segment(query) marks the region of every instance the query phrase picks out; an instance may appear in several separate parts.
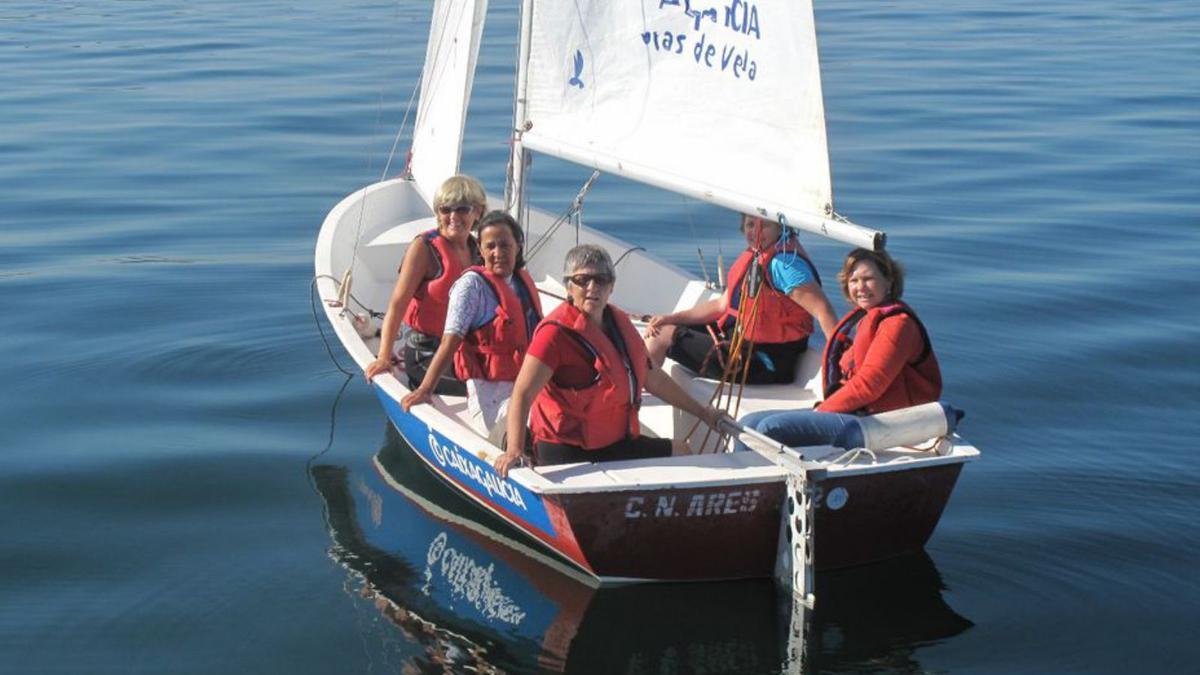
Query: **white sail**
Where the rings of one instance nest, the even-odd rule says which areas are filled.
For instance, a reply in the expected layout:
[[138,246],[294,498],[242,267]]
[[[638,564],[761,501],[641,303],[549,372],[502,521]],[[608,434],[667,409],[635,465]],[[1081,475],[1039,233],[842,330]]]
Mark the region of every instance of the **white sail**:
[[[834,222],[822,92],[811,1],[746,2],[742,0],[617,0],[533,1],[529,24],[529,57],[524,67],[525,97],[522,144],[529,148],[744,211],[785,218],[791,224],[821,231]],[[857,242],[870,245],[876,233],[853,225]]]
[[480,41],[487,8],[487,0],[438,0],[434,6],[417,114],[414,126],[410,169],[417,184],[426,197],[432,199],[440,183],[458,172],[466,113],[472,87]]

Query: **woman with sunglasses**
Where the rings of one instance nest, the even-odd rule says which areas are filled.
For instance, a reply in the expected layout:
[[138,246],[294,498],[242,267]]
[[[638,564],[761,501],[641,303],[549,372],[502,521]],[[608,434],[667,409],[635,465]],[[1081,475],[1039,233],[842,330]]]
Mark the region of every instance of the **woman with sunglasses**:
[[694,400],[649,360],[644,344],[626,313],[608,302],[615,282],[614,266],[605,249],[586,243],[569,250],[564,265],[568,299],[548,315],[537,328],[518,375],[508,409],[506,451],[494,464],[501,477],[524,459],[527,418],[534,438],[534,458],[541,465],[671,456],[672,440],[640,436],[638,416],[643,389],[715,427],[723,414]]
[[[419,234],[408,248],[382,325],[377,359],[364,370],[368,381],[380,373],[389,372],[396,359],[394,348],[403,326],[403,356],[410,389],[420,386],[443,333],[451,286],[473,261],[475,246],[470,230],[486,209],[486,194],[481,184],[471,176],[457,175],[443,181],[432,202],[438,228]],[[438,378],[432,390],[447,395],[466,395],[465,384],[451,377]]]
[[[794,380],[797,360],[806,349],[815,316],[825,336],[830,335],[836,324],[834,311],[823,290],[815,267],[791,230],[784,230],[779,223],[743,214],[741,228],[748,246],[731,267],[727,287],[723,295],[686,310],[652,317],[646,332],[647,347],[655,364],[661,364],[666,355],[700,376],[721,380],[729,358],[730,340],[742,306],[750,306],[741,296],[744,288],[751,288],[756,295],[754,312],[745,318],[744,339],[755,343],[746,379],[749,384],[789,383]],[[744,285],[743,281],[750,275],[761,282]]]
[[434,391],[434,383],[453,361],[455,375],[466,382],[469,412],[477,429],[487,436],[494,431],[499,414],[505,410],[534,328],[543,319],[540,299],[532,278],[524,268],[522,229],[510,214],[497,210],[486,214],[476,223],[475,232],[483,262],[467,269],[452,285],[442,341],[428,368],[424,382],[400,401],[405,412],[414,405],[429,401]]

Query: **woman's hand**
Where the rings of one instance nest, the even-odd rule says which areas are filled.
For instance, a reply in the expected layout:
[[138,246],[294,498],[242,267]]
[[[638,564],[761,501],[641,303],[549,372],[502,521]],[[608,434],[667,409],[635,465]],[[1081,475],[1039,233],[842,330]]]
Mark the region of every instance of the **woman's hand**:
[[499,457],[494,464],[494,468],[497,474],[503,478],[507,477],[509,469],[514,466],[520,467],[524,464],[526,457],[520,448],[506,450],[504,454]]
[[661,331],[663,327],[674,323],[671,315],[653,315],[649,321],[645,333],[645,337],[656,337]]
[[418,404],[430,402],[433,392],[422,385],[403,397],[401,401],[401,405],[404,411],[408,412],[410,408]]
[[723,411],[711,406],[709,406],[704,409],[701,419],[712,429],[719,432],[723,432],[722,426],[729,426],[735,423],[734,419],[729,415]]
[[389,372],[393,364],[393,358],[381,356],[367,366],[364,372],[365,379],[369,382],[377,375],[381,373],[385,373]]

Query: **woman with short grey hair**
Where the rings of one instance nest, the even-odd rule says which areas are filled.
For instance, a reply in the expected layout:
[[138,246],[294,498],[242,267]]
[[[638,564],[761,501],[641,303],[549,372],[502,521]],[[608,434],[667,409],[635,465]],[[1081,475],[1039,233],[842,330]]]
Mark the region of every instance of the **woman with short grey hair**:
[[723,414],[696,401],[650,361],[641,337],[624,311],[609,302],[616,280],[612,259],[602,247],[586,243],[569,250],[564,263],[564,281],[569,297],[540,323],[526,353],[509,402],[506,451],[495,463],[496,472],[505,477],[509,468],[524,461],[526,431],[525,422],[528,418],[532,433],[535,463],[543,465],[671,456],[672,440],[641,436],[638,418],[643,389],[716,427]]

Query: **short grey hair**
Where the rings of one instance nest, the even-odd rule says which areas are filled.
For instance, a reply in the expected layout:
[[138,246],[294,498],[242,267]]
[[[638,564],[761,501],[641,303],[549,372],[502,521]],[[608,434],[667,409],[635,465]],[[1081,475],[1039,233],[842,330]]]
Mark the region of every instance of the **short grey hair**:
[[609,274],[615,278],[615,269],[611,258],[605,248],[592,244],[581,244],[568,251],[564,261],[564,275],[571,275],[578,269],[590,267],[601,273]]

